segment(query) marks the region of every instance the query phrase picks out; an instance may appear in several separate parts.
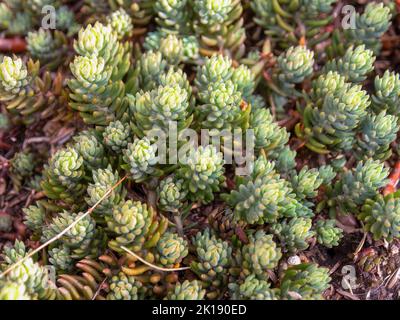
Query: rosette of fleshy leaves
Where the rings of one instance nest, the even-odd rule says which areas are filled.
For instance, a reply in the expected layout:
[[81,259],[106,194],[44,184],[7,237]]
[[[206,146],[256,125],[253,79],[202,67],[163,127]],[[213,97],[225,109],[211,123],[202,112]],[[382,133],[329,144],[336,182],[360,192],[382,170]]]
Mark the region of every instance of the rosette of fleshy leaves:
[[206,290],[203,289],[200,281],[196,280],[188,281],[190,280],[186,280],[182,283],[178,282],[173,289],[169,291],[167,295],[166,300],[203,300],[205,295]]
[[139,300],[143,298],[144,294],[144,289],[142,283],[133,276],[129,276],[122,272],[120,272],[111,278],[109,282],[109,288],[110,290],[106,298],[108,300]]
[[270,283],[265,280],[258,279],[255,275],[251,274],[252,275],[247,276],[243,283],[240,284],[236,283],[230,283],[229,288],[231,292],[232,299],[237,300],[278,300],[279,296],[279,289],[274,289],[270,288]]
[[298,265],[292,266],[287,269],[282,276],[280,288],[281,294],[281,299],[298,300],[323,300],[322,294],[329,287],[329,283],[331,279],[329,275],[329,270],[312,263],[303,263]]
[[277,223],[272,226],[272,230],[274,234],[276,234],[284,248],[291,253],[299,251],[303,251],[309,247],[309,243],[311,239],[315,234],[311,229],[312,225],[312,219],[300,217],[296,217],[289,220],[285,220],[281,222]]
[[67,147],[56,152],[51,158],[48,164],[44,168],[44,178],[41,183],[44,192],[48,198],[56,200],[62,200],[68,203],[74,203],[85,190],[85,186],[83,182],[84,170],[83,157],[72,147]]
[[176,171],[176,177],[183,180],[183,188],[188,191],[188,198],[193,201],[200,201],[203,203],[210,203],[214,198],[214,193],[220,191],[220,188],[225,181],[224,170],[224,161],[222,153],[217,151],[213,145],[207,145],[206,147],[200,146],[196,149],[191,149],[187,155],[185,161],[180,161],[179,167]]
[[27,292],[27,290],[25,284],[21,283],[16,283],[10,280],[6,281],[2,280],[0,280],[0,301],[3,300],[31,300],[31,298]]
[[76,21],[74,12],[67,6],[63,6],[59,7],[56,11],[56,25],[57,29],[67,33],[68,36],[73,35],[78,32],[80,27],[78,23]]
[[255,161],[253,170],[251,175],[244,178],[238,179],[236,189],[231,191],[231,193],[223,196],[229,205],[234,208],[235,215],[237,220],[242,220],[248,223],[253,224],[275,223],[281,217],[312,216],[313,214],[308,208],[297,200],[290,183],[286,180],[281,178],[274,168],[274,163],[261,156]]
[[343,21],[347,24],[344,33],[340,30],[335,31],[332,38],[332,44],[327,49],[328,56],[332,56],[342,55],[346,47],[353,44],[358,45],[362,44],[375,53],[373,54],[379,54],[382,45],[380,37],[390,28],[393,9],[393,3],[389,5],[379,2],[371,1],[366,5],[363,13],[347,11],[347,15],[351,14],[350,19]]
[[273,235],[267,234],[262,229],[251,235],[249,235],[249,243],[243,246],[240,253],[241,276],[246,277],[253,274],[259,279],[266,280],[269,278],[267,271],[273,269],[277,266],[282,255],[280,248],[276,244],[273,239]]
[[63,245],[59,247],[53,247],[52,249],[48,250],[49,258],[49,262],[55,267],[56,271],[61,273],[66,272],[71,272],[74,266],[74,261],[71,257],[71,252],[69,247]]
[[92,253],[92,251],[98,248],[91,248],[92,241],[95,237],[96,231],[96,224],[94,220],[91,216],[87,215],[82,218],[81,217],[85,213],[70,213],[66,211],[63,211],[53,218],[50,224],[46,225],[43,230],[41,241],[45,242],[62,232],[73,223],[77,220],[80,219],[73,227],[63,234],[59,240],[61,244],[71,249],[70,257],[74,259],[80,259]]
[[196,76],[195,83],[199,91],[198,95],[201,105],[196,108],[196,118],[199,127],[203,129],[216,129],[247,128],[248,125],[251,108],[244,100],[254,89],[254,79],[251,73],[248,73],[246,67],[242,66],[236,69],[232,67],[232,61],[229,57],[225,57],[221,55],[215,55],[210,58],[206,58],[204,65],[199,69]]
[[173,267],[180,264],[183,259],[187,256],[188,252],[188,242],[178,235],[174,233],[169,232],[165,232],[161,237],[157,244],[156,248],[156,252],[155,256],[157,261],[162,265],[166,267]]
[[[92,172],[93,182],[89,183],[87,189],[87,195],[88,195],[85,199],[86,203],[91,207],[97,204],[97,205],[93,212],[96,219],[101,219],[106,215],[111,215],[113,207],[119,204],[124,199],[126,194],[126,190],[121,184],[116,187],[110,192],[109,191],[118,183],[119,179],[119,175],[117,171],[112,170],[111,166],[106,167],[108,168],[102,169],[97,169]],[[107,197],[104,200],[103,198],[107,192],[109,192]],[[101,203],[99,201],[102,199]]]
[[327,62],[324,68],[325,73],[331,71],[336,72],[345,77],[346,81],[356,83],[364,81],[367,77],[367,74],[374,70],[374,63],[376,58],[371,50],[366,49],[364,45],[360,45],[355,47],[353,46],[349,47],[346,51],[343,57],[338,58],[331,60]]
[[194,22],[193,27],[200,40],[200,52],[202,55],[209,56],[216,52],[219,52],[224,50],[234,57],[239,58],[244,54],[244,42],[246,37],[243,25],[244,22],[242,16],[243,8],[240,0],[196,0],[193,2]]
[[74,142],[73,147],[82,158],[85,169],[90,172],[99,168],[103,168],[107,166],[108,161],[104,147],[101,141],[101,137],[97,131],[93,130],[86,130],[81,132],[73,137]]
[[34,232],[35,235],[40,236],[42,231],[43,226],[45,225],[46,217],[46,211],[43,205],[38,201],[35,205],[31,205],[28,207],[23,209],[24,215],[24,222],[27,227]]
[[156,154],[157,148],[156,144],[152,144],[146,137],[142,139],[135,139],[133,142],[128,144],[127,148],[123,150],[123,157],[122,157],[124,164],[121,165],[122,168],[129,172],[133,180],[137,182],[141,182],[145,180],[151,176],[160,176],[163,172],[155,167],[158,162],[158,157]]
[[366,159],[370,158],[382,160],[383,161],[387,159],[391,156],[392,152],[389,145],[396,139],[399,128],[398,121],[398,117],[387,114],[385,110],[376,115],[372,114],[368,114],[361,124],[359,136],[357,138],[355,152],[356,159]]
[[[22,289],[22,296],[31,300],[54,300],[57,296],[57,291],[54,283],[51,282],[48,270],[35,261],[31,257],[26,259],[6,274],[5,279],[6,282],[11,282]],[[17,240],[13,246],[4,246],[3,256],[4,262],[1,267],[4,270],[23,259],[28,253],[23,242]],[[11,294],[11,292],[5,292],[2,294]]]
[[19,189],[24,181],[32,176],[34,172],[36,164],[34,159],[35,155],[28,151],[20,151],[15,154],[10,160],[10,176],[13,182],[15,190],[19,190]]
[[73,78],[69,80],[68,85],[71,91],[70,96],[71,99],[70,106],[74,109],[78,111],[86,123],[99,125],[103,126],[116,119],[120,119],[126,110],[127,104],[124,98],[125,92],[125,86],[121,79],[126,75],[130,66],[130,47],[128,42],[124,43],[118,41],[118,37],[110,25],[106,25],[96,22],[93,26],[89,24],[86,28],[83,28],[79,31],[78,38],[74,43],[74,48],[77,54],[78,54],[70,65]]
[[64,57],[67,53],[67,38],[62,32],[55,30],[53,34],[51,31],[41,28],[37,31],[29,32],[27,36],[27,47],[29,52],[33,59],[40,61],[41,65],[45,66],[50,69],[55,69],[62,63],[65,58]]
[[130,107],[130,112],[136,121],[131,121],[131,125],[135,133],[141,137],[154,130],[160,129],[166,136],[170,130],[171,122],[175,125],[178,132],[188,127],[192,121],[192,106],[191,89],[186,76],[182,71],[174,71],[171,69],[166,73],[161,73],[158,81],[160,85],[150,91],[139,91],[136,96],[128,95]]
[[277,69],[273,77],[280,91],[278,91],[284,95],[291,95],[296,94],[295,85],[301,83],[313,73],[314,59],[314,52],[301,45],[295,47],[291,47],[277,57]]
[[400,237],[400,201],[398,193],[393,193],[386,196],[378,195],[374,198],[365,199],[366,201],[357,217],[363,222],[365,230],[372,233],[372,235],[375,240],[384,239],[390,242],[394,239]]
[[6,107],[12,114],[16,114],[22,116],[23,120],[26,124],[30,124],[34,122],[39,112],[43,110],[46,105],[46,98],[41,94],[47,89],[49,89],[49,79],[46,78],[46,82],[37,82],[40,80],[38,77],[40,66],[39,62],[34,63],[31,59],[26,64],[21,58],[4,56],[5,57],[0,58],[0,101],[4,103]]
[[173,65],[177,65],[182,62],[183,58],[183,40],[174,35],[168,35],[160,39],[159,46],[158,50],[159,50],[164,58],[167,62],[168,64]]
[[106,216],[107,229],[113,234],[114,239],[110,240],[108,244],[110,248],[118,252],[123,252],[120,246],[125,246],[134,251],[138,251],[144,248],[150,248],[156,246],[160,238],[167,228],[168,224],[166,219],[157,219],[156,213],[152,207],[138,201],[127,200],[115,206],[114,207],[111,214]]
[[103,139],[105,146],[117,154],[121,154],[123,150],[127,148],[129,142],[131,142],[131,131],[130,127],[128,123],[124,123],[118,120],[112,122],[104,129],[103,134]]
[[297,124],[295,130],[298,137],[305,140],[307,148],[315,152],[325,154],[333,150],[351,150],[360,124],[367,114],[367,110],[371,103],[369,96],[365,90],[359,85],[355,85],[345,82],[345,77],[339,75],[335,72],[329,72],[313,81],[310,96],[313,102],[307,104],[303,112],[303,120],[301,124]]
[[164,211],[171,212],[175,214],[179,214],[179,212],[185,204],[188,191],[184,187],[183,179],[178,179],[173,175],[171,175],[162,180],[161,181],[157,189],[158,201],[158,208]]
[[191,11],[188,5],[190,1],[184,0],[156,0],[154,4],[154,10],[156,15],[155,20],[161,32],[175,34],[185,34],[190,33],[191,29],[190,25]]
[[291,149],[287,144],[286,146],[279,148],[274,149],[269,155],[270,158],[273,159],[275,166],[276,170],[281,174],[286,174],[288,173],[296,167],[296,160],[295,160],[297,153],[296,151]]
[[318,189],[324,181],[320,177],[319,170],[315,168],[309,169],[308,166],[304,166],[298,173],[292,170],[290,177],[292,186],[296,194],[299,199],[314,198],[318,195]]
[[159,85],[158,81],[161,74],[163,74],[166,70],[168,65],[166,61],[158,50],[153,51],[148,51],[142,54],[136,61],[134,67],[130,71],[128,75],[128,80],[126,83],[126,92],[133,95],[142,90],[145,92],[150,91],[155,88]]
[[265,151],[269,151],[275,149],[279,149],[287,143],[290,135],[285,128],[281,128],[274,120],[269,109],[262,108],[262,109],[252,111],[250,117],[249,128],[254,130],[255,140],[255,147],[259,149],[263,149]]
[[[199,42],[195,35],[190,35],[190,33],[181,33],[177,34],[172,30],[167,30],[161,27],[155,31],[147,33],[143,47],[148,51],[157,52],[161,47],[163,47],[162,51],[164,58],[168,59],[172,64],[178,64],[182,62],[189,63],[195,63],[199,58]],[[179,6],[186,1],[174,1]],[[174,43],[177,47],[175,48],[167,49]],[[169,1],[161,1],[160,2],[166,3]],[[181,53],[180,57],[176,54]],[[179,28],[178,24],[173,26],[175,26]]]
[[354,212],[357,212],[359,208],[368,198],[372,198],[376,196],[380,188],[384,187],[387,183],[387,179],[389,172],[382,162],[369,159],[366,161],[360,161],[352,170],[344,171],[334,185],[328,200],[328,204],[331,208],[331,215],[333,215],[337,212],[343,214]]
[[323,245],[326,247],[331,248],[334,246],[338,246],[340,241],[343,236],[343,230],[337,227],[336,226],[336,221],[332,219],[328,219],[330,220],[318,220],[315,226],[315,231],[317,236],[317,240],[319,244]]
[[132,19],[122,7],[118,10],[113,12],[108,16],[107,17],[107,22],[116,33],[118,37],[119,40],[121,40],[130,36],[131,36],[133,29]]
[[399,74],[386,70],[382,77],[376,76],[374,82],[374,93],[371,97],[372,101],[372,107],[375,112],[378,113],[383,110],[387,110],[388,113],[392,115],[397,115],[399,111],[400,97],[400,79]]
[[232,254],[232,249],[228,242],[220,240],[214,235],[212,235],[209,229],[206,229],[202,232],[198,232],[194,238],[193,236],[192,242],[195,248],[197,259],[191,263],[191,269],[198,275],[200,279],[217,287],[221,285],[225,282],[227,275],[227,269],[231,266]]

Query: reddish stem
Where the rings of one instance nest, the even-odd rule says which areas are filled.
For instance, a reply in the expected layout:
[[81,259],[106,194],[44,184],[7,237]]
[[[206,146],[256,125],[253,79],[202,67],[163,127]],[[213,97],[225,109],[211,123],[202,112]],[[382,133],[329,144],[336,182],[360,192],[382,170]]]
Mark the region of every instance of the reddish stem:
[[400,178],[400,161],[397,161],[392,172],[389,177],[389,182],[388,184],[383,191],[383,195],[385,196],[396,191],[398,189],[396,188]]
[[15,53],[20,53],[26,51],[26,46],[27,48],[26,42],[24,39],[17,37],[13,38],[0,38],[0,51],[7,51]]

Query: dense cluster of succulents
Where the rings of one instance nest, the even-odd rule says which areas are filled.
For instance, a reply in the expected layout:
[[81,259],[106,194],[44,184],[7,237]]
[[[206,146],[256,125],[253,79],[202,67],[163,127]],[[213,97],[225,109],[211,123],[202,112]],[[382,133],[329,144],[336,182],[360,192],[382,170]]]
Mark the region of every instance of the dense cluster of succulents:
[[[354,28],[330,32],[336,21],[335,0],[254,0],[247,2],[236,0],[149,0],[134,2],[126,0],[85,0],[74,6],[64,0],[5,0],[0,5],[0,29],[8,36],[26,36],[26,54],[0,55],[0,148],[11,151],[1,155],[2,182],[14,186],[10,196],[35,188],[22,210],[29,243],[46,244],[41,255],[32,254],[20,240],[4,246],[0,267],[0,299],[91,299],[130,300],[147,299],[192,300],[229,298],[246,300],[323,299],[331,279],[327,268],[320,266],[304,252],[317,245],[322,254],[346,241],[345,215],[362,231],[371,233],[374,240],[392,241],[400,237],[400,192],[391,192],[390,167],[400,154],[396,140],[399,129],[400,77],[395,71],[385,70],[376,62],[382,49],[380,37],[389,29],[394,12],[391,4],[370,2],[354,17]],[[31,135],[49,119],[66,121],[74,130],[61,130],[61,137],[46,140]],[[2,140],[14,124],[26,130],[27,141],[19,152]],[[41,10],[47,4],[56,9],[56,29],[43,27]],[[0,232],[8,233],[19,226],[7,212],[0,214]],[[51,145],[51,157],[42,165],[46,147],[36,148],[36,141]],[[50,279],[46,267],[53,268],[56,279]],[[294,254],[301,256],[301,261],[289,263]]]

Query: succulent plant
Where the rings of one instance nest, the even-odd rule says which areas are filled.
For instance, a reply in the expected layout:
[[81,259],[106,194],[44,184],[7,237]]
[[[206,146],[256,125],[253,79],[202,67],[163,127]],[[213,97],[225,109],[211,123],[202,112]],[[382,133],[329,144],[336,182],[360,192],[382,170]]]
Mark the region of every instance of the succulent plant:
[[[14,284],[14,286],[1,290],[5,290],[4,295],[15,294],[15,287],[21,289],[20,296],[25,298],[28,297],[32,300],[42,299],[43,300],[50,300],[54,299],[56,295],[56,291],[50,282],[48,271],[42,266],[41,266],[31,258],[27,258],[25,261],[10,271],[7,275],[5,280]],[[26,256],[26,250],[24,245],[22,242],[16,241],[13,247],[6,247],[4,250],[4,259],[7,267],[14,263]]]
[[390,144],[395,140],[399,129],[398,118],[389,114],[388,115],[385,110],[376,115],[367,115],[363,122],[361,124],[361,133],[359,137],[357,137],[357,152],[355,153],[357,158],[365,159],[372,158],[381,160],[385,160],[391,156]]
[[38,202],[36,205],[31,205],[28,207],[23,209],[23,211],[25,215],[25,221],[24,221],[27,226],[36,233],[40,234],[43,226],[45,224],[46,214],[44,207]]
[[131,35],[133,29],[132,20],[131,18],[123,8],[121,8],[118,10],[113,12],[107,17],[107,21],[108,23],[117,34],[119,40],[120,40]]
[[159,45],[159,49],[162,55],[167,62],[171,65],[175,65],[179,64],[182,60],[183,52],[183,40],[174,35],[169,35],[164,38],[161,39]]
[[363,205],[365,200],[375,196],[380,188],[386,185],[387,181],[388,171],[381,162],[370,160],[358,162],[357,166],[353,170],[348,171],[341,175],[341,178],[334,184],[333,193],[328,202],[330,206],[337,207],[338,211],[343,214],[357,211],[359,206]]
[[270,156],[274,161],[275,166],[277,171],[280,173],[287,173],[291,170],[295,168],[296,164],[295,158],[297,153],[296,151],[292,150],[289,146],[285,146],[285,147],[276,149],[271,152]]
[[263,280],[267,280],[269,276],[268,277],[267,269],[272,269],[276,267],[282,255],[280,248],[276,244],[273,239],[273,235],[266,234],[264,231],[260,230],[253,235],[249,235],[249,243],[243,246],[241,253],[241,260],[242,271],[246,277],[247,276],[253,274],[258,278]]
[[73,147],[67,147],[69,148],[62,149],[55,153],[50,160],[48,165],[45,166],[44,179],[41,184],[46,196],[52,199],[62,199],[67,202],[74,203],[77,198],[84,192],[84,186],[81,182],[81,180],[84,175],[84,163],[83,159]]
[[224,182],[224,173],[222,153],[218,152],[211,144],[203,148],[202,146],[190,151],[186,159],[185,163],[180,163],[180,167],[176,171],[177,178],[182,179],[184,188],[188,191],[188,198],[196,201],[197,200],[207,203],[211,202],[214,198],[214,192],[218,192],[222,183]]
[[[86,216],[82,218],[60,238],[60,242],[64,245],[72,249],[78,249],[71,254],[71,257],[76,258],[82,258],[87,255],[90,243],[93,239],[95,234],[95,221],[90,216]],[[71,213],[64,211],[59,213],[43,231],[42,240],[46,241],[57,235],[73,223],[77,219],[81,217],[83,213]]]
[[389,28],[391,23],[390,21],[392,16],[390,8],[383,3],[371,2],[366,5],[363,14],[356,13],[355,20],[355,28],[350,28],[346,30],[345,34],[349,42],[359,44],[364,44],[371,50],[373,50],[375,54],[379,53],[381,47],[380,38]]
[[175,265],[180,263],[182,260],[188,253],[187,241],[180,237],[176,234],[167,232],[162,235],[157,245],[157,250],[156,259],[163,265],[167,267],[171,267]]
[[344,79],[333,72],[326,75],[322,75],[315,81],[313,93],[316,105],[308,104],[304,111],[303,127],[296,125],[296,133],[300,138],[305,139],[307,148],[315,152],[325,154],[330,152],[330,150],[348,150],[352,148],[357,130],[361,122],[367,114],[367,109],[371,102],[368,95],[360,85],[352,85],[348,83],[343,83]]
[[145,241],[147,233],[155,217],[155,213],[152,208],[138,201],[127,200],[123,203],[117,205],[112,209],[112,215],[106,216],[106,220],[108,229],[116,234],[115,242],[118,245],[130,245],[132,244],[141,246]]
[[[15,53],[12,57],[0,53],[0,147],[4,155],[0,187],[6,209],[0,215],[0,228],[6,239],[15,231],[29,242],[16,241],[13,247],[1,246],[0,270],[8,270],[0,278],[0,299],[134,300],[141,299],[238,299],[242,300],[321,299],[330,282],[328,270],[308,261],[314,261],[313,250],[304,251],[316,244],[331,248],[349,240],[337,223],[350,219],[372,235],[373,241],[394,242],[400,237],[397,185],[399,145],[396,140],[399,127],[400,77],[395,71],[385,70],[395,47],[387,44],[399,30],[391,28],[389,38],[385,38],[385,53],[381,55],[381,37],[389,28],[396,4],[387,2],[358,4],[350,20],[354,26],[334,29],[343,3],[335,0],[139,0],[84,0],[77,6],[66,0],[3,0],[0,5],[1,51]],[[376,272],[382,253],[367,248],[359,253],[354,262],[364,271]],[[52,6],[57,16],[55,30],[45,28],[41,8],[46,5]],[[26,199],[30,206],[21,209],[27,233],[12,212],[22,206],[20,191],[35,191]],[[28,257],[28,246],[42,246],[41,253]],[[43,167],[42,159],[51,155]]]
[[284,92],[288,94],[292,93],[295,84],[303,82],[305,78],[309,77],[313,73],[314,57],[314,53],[310,50],[303,46],[298,46],[294,47],[291,47],[283,53],[277,58],[278,70],[276,75],[277,81],[280,87]]
[[312,224],[311,219],[307,218],[299,217],[295,217],[288,221],[284,221],[276,224],[272,226],[272,230],[277,236],[280,240],[283,247],[290,252],[302,251],[308,248],[309,244],[309,240],[314,236],[314,232],[311,230]]
[[232,293],[232,299],[239,300],[278,300],[279,296],[279,289],[270,289],[270,284],[265,280],[259,280],[256,276],[251,274],[247,277],[242,284],[232,283],[229,284],[229,287]]
[[56,18],[56,23],[57,29],[68,32],[68,35],[75,34],[78,30],[79,26],[76,22],[75,19],[75,15],[73,11],[67,6],[61,6],[56,10],[57,20]]
[[131,139],[131,131],[129,125],[125,124],[118,120],[117,121],[111,122],[105,129],[103,133],[104,144],[113,151],[118,154],[122,152],[127,146]]
[[243,53],[243,45],[245,38],[245,31],[243,27],[243,19],[241,16],[243,9],[240,1],[234,0],[195,0],[193,4],[193,10],[195,17],[195,23],[193,26],[197,35],[199,36],[201,45],[201,50],[208,55],[219,51],[219,49],[224,49],[231,53],[240,57]]
[[133,276],[129,276],[121,272],[111,278],[110,287],[110,291],[107,296],[107,300],[139,300],[142,294],[142,284]]
[[[93,183],[88,184],[87,191],[88,197],[85,199],[88,205],[92,207],[96,204],[98,204],[94,210],[96,217],[107,215],[111,215],[113,207],[118,204],[125,198],[126,190],[120,185],[115,188],[110,192],[109,191],[114,185],[118,182],[119,178],[118,172],[113,172],[110,166],[105,169],[99,169],[93,172]],[[110,193],[107,198],[98,203],[105,195],[108,191]]]
[[156,17],[155,20],[159,27],[161,31],[168,33],[175,34],[184,34],[188,32],[190,27],[189,25],[190,13],[187,0],[180,1],[174,0],[156,0],[154,4],[154,9],[156,13]]
[[363,221],[365,230],[371,232],[375,240],[384,239],[390,242],[395,238],[399,238],[400,226],[400,203],[397,194],[391,194],[385,197],[379,195],[374,199],[366,199],[364,206],[358,216],[361,221]]
[[329,165],[323,165],[318,169],[319,173],[319,176],[322,180],[322,184],[325,185],[329,185],[335,178],[337,174],[334,170],[333,166]]
[[289,216],[307,216],[313,213],[296,199],[290,184],[286,180],[281,178],[279,174],[274,169],[274,164],[261,156],[254,163],[253,178],[240,184],[236,190],[232,190],[230,194],[225,196],[227,203],[234,208],[236,219],[243,220],[248,223],[253,224],[275,223],[280,217]]
[[98,22],[92,26],[89,24],[86,28],[79,31],[78,38],[74,43],[74,48],[77,54],[78,54],[70,65],[71,71],[74,77],[69,80],[68,85],[71,91],[70,96],[71,99],[70,106],[79,112],[86,123],[103,126],[107,125],[112,121],[121,117],[126,110],[127,104],[124,98],[125,90],[125,86],[121,79],[127,74],[130,64],[129,43],[124,44],[118,41],[117,36],[110,25],[104,25]]
[[22,283],[17,283],[10,281],[1,281],[0,284],[0,300],[31,300],[32,298],[27,294],[27,290],[24,284]]
[[292,266],[285,271],[281,281],[281,299],[297,300],[299,299],[304,300],[321,300],[323,292],[328,288],[330,280],[328,269],[320,267],[318,265],[310,263],[303,263],[298,265]]
[[1,60],[0,65],[0,101],[4,102],[9,110],[20,113],[23,115],[28,116],[43,107],[40,103],[34,104],[34,95],[35,91],[32,87],[32,79],[36,77],[40,66],[30,61],[27,66],[20,58],[4,56]]
[[128,171],[129,171],[135,181],[140,182],[146,179],[150,175],[154,175],[158,174],[157,168],[153,167],[157,164],[158,160],[156,153],[156,145],[151,143],[146,137],[142,139],[135,139],[133,142],[128,144],[127,148],[123,150],[123,160],[126,164],[122,167]]
[[203,300],[205,295],[205,291],[202,287],[201,282],[194,280],[193,281],[185,280],[182,284],[178,282],[173,289],[168,294],[166,298],[168,300]]
[[83,159],[83,164],[86,169],[90,168],[92,170],[105,167],[107,165],[108,161],[105,155],[104,147],[97,132],[92,130],[87,130],[73,137],[74,142],[73,147],[77,152]]
[[315,169],[310,169],[305,165],[298,174],[294,172],[291,177],[291,182],[294,190],[297,196],[301,199],[310,198],[314,198],[317,194],[317,189],[319,188],[323,181],[319,176],[320,174],[318,170],[314,168]]
[[11,168],[11,172],[17,179],[22,180],[31,176],[32,175],[35,168],[34,154],[30,152],[24,151],[20,151],[22,152],[17,152],[10,161]]
[[69,247],[65,246],[61,246],[63,247],[55,247],[50,250],[49,251],[49,262],[57,269],[55,270],[59,270],[62,272],[70,272],[73,268],[74,264],[73,260],[70,255],[70,251]]
[[222,281],[221,278],[226,277],[226,270],[230,267],[232,256],[231,258],[232,249],[228,243],[219,239],[214,235],[210,235],[210,230],[206,229],[203,233],[199,232],[192,240],[195,247],[198,260],[192,262],[191,267],[194,272],[199,276],[201,280],[208,282],[214,283],[217,279],[219,284]]
[[400,79],[399,74],[386,70],[382,77],[376,76],[374,82],[375,93],[371,96],[373,109],[378,113],[382,110],[387,110],[388,114],[397,115],[400,93]]
[[158,84],[159,76],[165,72],[168,65],[160,52],[153,51],[144,52],[136,62],[132,74],[129,75],[129,80],[127,83],[127,92],[132,94],[137,92],[141,89],[146,92],[151,90],[155,88]]
[[325,246],[329,248],[331,248],[334,246],[338,246],[340,241],[343,236],[343,230],[337,227],[336,226],[336,221],[332,219],[328,220],[320,220],[316,222],[315,229],[318,243]]
[[364,45],[354,47],[352,46],[348,48],[345,54],[342,58],[332,60],[327,62],[325,66],[325,71],[335,71],[344,76],[347,81],[354,82],[361,82],[365,80],[368,73],[373,70],[373,65],[375,61],[375,57],[371,50],[366,49]]
[[269,151],[274,149],[278,149],[287,143],[289,139],[289,134],[285,128],[281,128],[274,122],[271,114],[268,109],[262,109],[256,110],[250,114],[250,128],[254,130],[255,140],[255,146],[266,151]]
[[184,189],[183,180],[181,179],[176,179],[175,176],[169,176],[161,181],[157,190],[158,198],[158,206],[161,210],[171,212],[175,214],[179,214],[179,210],[183,207],[187,194],[187,190]]
[[66,54],[67,48],[67,39],[63,33],[55,30],[53,35],[49,30],[42,29],[42,28],[37,31],[33,32],[29,32],[27,38],[27,43],[28,49],[32,57],[36,59],[40,60],[41,64],[46,66],[51,69],[57,68],[62,61],[62,57]]
[[[177,73],[176,76],[170,73],[159,79],[167,84],[161,85],[150,91],[137,93],[135,97],[129,95],[130,109],[136,121],[135,125],[137,134],[142,137],[152,130],[159,129],[166,133],[169,131],[170,122],[176,122],[177,129],[180,130],[187,128],[191,121],[190,112],[190,93],[187,89],[189,86],[185,76],[179,77],[181,74]],[[181,80],[181,83],[169,84],[174,83],[174,79]],[[171,80],[166,77],[177,77]]]

